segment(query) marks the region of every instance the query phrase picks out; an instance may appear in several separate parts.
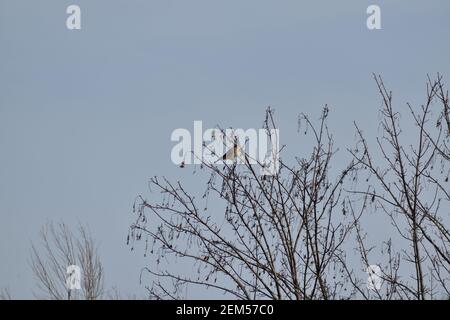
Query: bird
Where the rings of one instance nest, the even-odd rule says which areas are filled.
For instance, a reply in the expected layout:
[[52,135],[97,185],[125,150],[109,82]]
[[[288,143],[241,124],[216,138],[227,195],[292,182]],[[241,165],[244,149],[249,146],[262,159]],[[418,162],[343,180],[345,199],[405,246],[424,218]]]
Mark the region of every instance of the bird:
[[235,140],[233,147],[231,148],[219,159],[216,161],[223,160],[234,160],[238,157],[243,153],[241,148]]

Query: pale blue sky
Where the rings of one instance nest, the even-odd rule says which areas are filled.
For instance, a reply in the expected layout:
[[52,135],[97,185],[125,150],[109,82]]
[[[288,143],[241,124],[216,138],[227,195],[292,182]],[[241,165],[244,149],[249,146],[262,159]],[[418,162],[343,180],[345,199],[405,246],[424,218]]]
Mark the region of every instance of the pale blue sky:
[[[376,133],[379,99],[371,72],[381,73],[402,107],[406,101],[422,103],[426,75],[440,72],[450,80],[450,2],[445,0],[419,1],[373,1],[357,0],[347,1],[189,0],[129,1],[103,0],[41,1],[0,0],[0,287],[9,287],[14,297],[29,298],[35,283],[27,263],[30,242],[37,238],[39,229],[47,219],[88,222],[99,243],[106,270],[107,287],[116,286],[125,294],[144,294],[139,284],[139,270],[146,262],[139,249],[132,253],[125,244],[134,199],[137,194],[146,192],[148,178],[156,174],[193,181],[192,175],[175,167],[170,160],[171,130],[182,127],[191,129],[194,120],[203,120],[205,126],[257,128],[262,124],[264,108],[271,104],[276,110],[282,144],[299,147],[296,117],[301,111],[317,116],[322,105],[326,103],[332,106],[332,126],[338,143],[344,147],[353,141],[352,121],[356,119],[368,133]],[[82,31],[66,30],[66,6],[77,3],[82,9]],[[382,12],[382,30],[370,31],[366,28],[366,7],[371,4],[380,4]]]

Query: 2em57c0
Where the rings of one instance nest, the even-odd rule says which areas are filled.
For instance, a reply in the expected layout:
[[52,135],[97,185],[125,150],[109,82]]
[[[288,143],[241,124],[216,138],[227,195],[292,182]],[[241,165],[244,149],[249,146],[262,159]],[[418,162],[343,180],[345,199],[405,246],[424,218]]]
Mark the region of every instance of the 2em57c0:
[[253,314],[253,315],[257,314],[264,315],[272,315],[273,313],[273,305],[268,304],[268,305],[261,304],[261,305],[256,304],[250,305],[251,304],[245,305],[246,304],[240,305],[229,304],[225,305],[220,305],[221,310],[220,314],[227,315],[249,315]]

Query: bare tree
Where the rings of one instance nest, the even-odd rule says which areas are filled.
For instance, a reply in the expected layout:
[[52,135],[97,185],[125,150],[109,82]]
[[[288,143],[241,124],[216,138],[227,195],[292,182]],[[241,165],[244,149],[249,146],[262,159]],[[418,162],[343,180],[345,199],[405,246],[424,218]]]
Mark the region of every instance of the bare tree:
[[[40,243],[37,245],[32,244],[31,263],[32,269],[37,279],[40,292],[45,297],[51,299],[79,299],[94,300],[102,297],[104,288],[103,279],[103,267],[94,241],[87,227],[80,225],[74,234],[67,225],[63,223],[48,223],[42,229],[40,235]],[[67,279],[69,276],[67,268],[72,265],[80,266],[81,274],[81,290],[71,289],[67,284]]]
[[[448,94],[444,94],[442,78],[439,74],[436,80],[428,79],[426,102],[417,108],[407,104],[411,121],[402,119],[393,104],[393,95],[386,88],[381,78],[374,75],[382,100],[381,121],[381,136],[376,138],[373,146],[365,136],[360,128],[356,125],[358,140],[356,148],[350,151],[358,165],[358,171],[368,184],[360,183],[351,191],[355,195],[362,195],[362,199],[357,197],[353,202],[355,206],[359,205],[363,211],[371,208],[386,214],[393,229],[391,234],[398,246],[394,246],[392,239],[386,239],[383,248],[386,259],[383,276],[385,287],[384,298],[419,299],[449,297],[449,284],[450,256],[449,252],[450,234],[445,223],[450,218],[450,188],[448,183],[450,171],[448,140],[450,127],[444,130],[443,123],[450,124],[448,120]],[[358,247],[364,262],[367,266],[370,251],[364,243],[363,231],[358,228]],[[435,104],[443,106],[442,110],[438,107],[437,121],[432,121]],[[378,297],[382,297],[381,292],[377,292]],[[415,126],[416,130],[412,129],[411,123]],[[409,144],[408,139],[414,141]]]
[[[230,297],[242,299],[427,299],[448,298],[449,264],[449,232],[445,223],[449,217],[449,128],[448,96],[440,77],[428,80],[426,103],[416,111],[411,105],[407,105],[411,121],[402,123],[392,104],[392,93],[388,92],[379,76],[375,78],[383,103],[381,114],[381,136],[374,139],[374,147],[356,124],[357,145],[349,150],[352,161],[340,168],[336,168],[334,140],[327,127],[329,110],[326,105],[317,125],[305,115],[299,116],[303,127],[313,140],[313,149],[290,165],[280,157],[280,171],[272,176],[260,176],[246,153],[244,165],[228,164],[221,166],[203,162],[201,169],[208,174],[205,193],[198,198],[179,181],[173,183],[164,177],[153,177],[150,181],[151,192],[160,194],[148,200],[139,195],[133,208],[137,218],[131,226],[128,240],[134,249],[136,241],[145,240],[145,254],[150,253],[155,260],[155,265],[143,268],[141,278],[150,273],[152,282],[146,285],[150,298],[183,298],[189,285],[220,291]],[[373,210],[377,220],[392,226],[386,238],[382,238],[374,245],[368,240],[367,225]],[[273,112],[269,107],[264,124],[265,130],[275,128]],[[374,271],[374,260],[380,273],[374,275],[382,281],[382,286],[368,286]],[[405,137],[415,141],[407,145],[400,141]],[[438,121],[431,124],[433,107]],[[213,209],[207,206],[213,201]]]
[[428,91],[428,98],[432,101],[437,101],[440,108],[438,108],[439,114],[436,123],[438,134],[434,135],[431,133],[437,130],[435,129],[430,129],[425,126],[423,127],[425,137],[431,142],[438,153],[438,156],[442,157],[445,160],[450,161],[450,147],[449,143],[450,135],[450,109],[448,91],[444,87],[442,75],[438,74],[435,80],[428,79]]
[[[145,238],[146,250],[157,256],[155,268],[145,268],[144,271],[154,275],[156,280],[147,288],[152,298],[180,298],[185,284],[215,289],[232,297],[246,299],[266,298],[275,299],[327,299],[352,297],[356,292],[343,276],[342,262],[346,259],[343,244],[355,226],[354,219],[341,210],[342,183],[355,167],[352,162],[333,178],[329,175],[330,165],[335,152],[333,140],[326,124],[329,110],[325,105],[317,128],[305,114],[300,116],[301,121],[313,136],[314,146],[309,154],[296,160],[294,166],[289,166],[280,159],[280,171],[272,176],[260,176],[246,155],[244,164],[239,165],[235,163],[218,166],[203,162],[202,168],[210,174],[202,201],[197,201],[179,182],[173,183],[164,178],[153,177],[150,182],[152,188],[163,194],[158,202],[150,202],[139,196],[135,206],[137,219],[130,229],[130,242]],[[196,267],[197,274],[193,275],[189,271],[185,274],[170,269],[170,264],[179,259],[186,266]],[[263,127],[267,130],[275,127],[273,112],[269,107]],[[223,203],[223,212],[219,213],[217,204],[211,211],[202,202]]]

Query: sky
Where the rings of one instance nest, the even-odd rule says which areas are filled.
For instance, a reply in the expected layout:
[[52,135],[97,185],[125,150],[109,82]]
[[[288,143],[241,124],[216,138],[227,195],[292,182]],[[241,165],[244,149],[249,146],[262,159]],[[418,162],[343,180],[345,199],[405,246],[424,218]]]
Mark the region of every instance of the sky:
[[[445,81],[450,79],[449,2],[445,0],[417,1],[346,0],[341,1],[251,0],[242,1],[178,0],[107,0],[42,0],[38,1],[0,0],[0,288],[9,287],[14,298],[32,298],[35,282],[29,264],[30,244],[37,239],[40,228],[48,221],[82,222],[88,224],[98,242],[105,269],[107,287],[115,286],[125,295],[145,296],[145,290],[139,283],[139,272],[148,261],[138,249],[132,253],[126,243],[128,228],[133,219],[132,206],[136,195],[146,194],[149,176],[160,175],[187,181],[195,191],[198,187],[192,173],[182,172],[171,162],[170,153],[174,143],[169,140],[175,128],[193,129],[193,122],[200,119],[205,127],[260,128],[267,105],[274,107],[282,144],[303,147],[297,133],[297,115],[302,112],[317,118],[324,103],[331,107],[331,126],[337,142],[348,143],[354,140],[353,120],[369,134],[377,134],[380,101],[372,76],[373,72],[382,75],[400,108],[407,102],[423,103],[427,74],[443,73]],[[81,30],[68,30],[66,9],[71,3],[81,7]],[[381,30],[368,30],[366,9],[372,3],[381,7]],[[374,225],[372,232],[376,234],[381,226]]]

